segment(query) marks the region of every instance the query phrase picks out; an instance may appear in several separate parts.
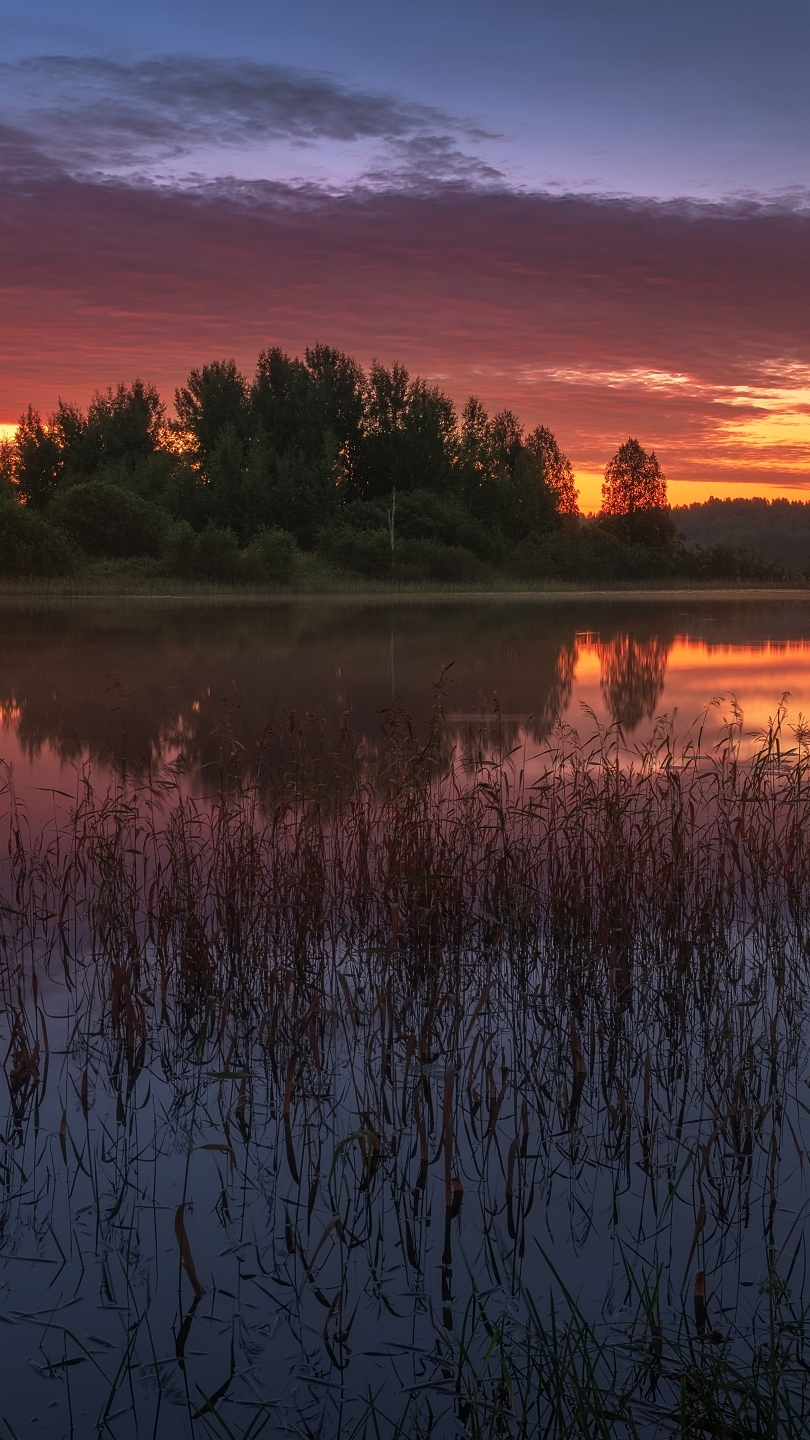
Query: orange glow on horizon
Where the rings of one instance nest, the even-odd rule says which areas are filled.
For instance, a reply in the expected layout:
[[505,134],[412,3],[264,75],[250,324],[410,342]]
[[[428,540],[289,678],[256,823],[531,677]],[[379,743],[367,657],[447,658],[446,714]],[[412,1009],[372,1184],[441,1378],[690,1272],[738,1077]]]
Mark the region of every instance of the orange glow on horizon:
[[[709,480],[667,480],[668,502],[674,507],[703,502],[712,497],[718,499],[743,499],[764,498],[770,501],[780,499],[810,502],[810,468],[805,480],[797,484],[771,483],[765,478],[756,481],[720,480],[716,478]],[[575,469],[575,481],[578,491],[580,508],[583,514],[595,514],[601,509],[603,473]]]

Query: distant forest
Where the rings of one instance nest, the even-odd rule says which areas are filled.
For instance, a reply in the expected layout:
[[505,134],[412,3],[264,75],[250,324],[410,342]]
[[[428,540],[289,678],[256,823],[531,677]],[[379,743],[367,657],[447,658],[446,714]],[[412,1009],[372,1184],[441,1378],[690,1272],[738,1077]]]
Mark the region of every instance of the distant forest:
[[704,503],[672,508],[672,515],[677,529],[684,537],[688,545],[709,548],[719,543],[748,550],[789,571],[803,573],[810,569],[810,503],[780,499],[769,501],[761,498],[720,500],[713,498]]
[[669,579],[771,580],[808,567],[797,519],[784,520],[793,532],[791,548],[764,549],[761,518],[726,529],[711,506],[668,509],[665,480],[655,455],[630,438],[607,463],[602,512],[586,519],[578,513],[572,467],[546,426],[527,432],[509,409],[490,416],[477,398],[470,397],[460,414],[443,391],[397,366],[361,368],[349,355],[319,344],[295,359],[275,347],[262,353],[251,381],[230,361],[216,361],[194,370],[175,396],[173,418],[155,388],[138,380],[95,395],[86,411],[62,401],[47,420],[29,406],[13,443],[0,447],[0,573],[7,577],[124,571],[228,583],[292,585],[308,570],[326,584],[331,574],[408,583],[488,584],[503,576],[520,582],[603,582]]

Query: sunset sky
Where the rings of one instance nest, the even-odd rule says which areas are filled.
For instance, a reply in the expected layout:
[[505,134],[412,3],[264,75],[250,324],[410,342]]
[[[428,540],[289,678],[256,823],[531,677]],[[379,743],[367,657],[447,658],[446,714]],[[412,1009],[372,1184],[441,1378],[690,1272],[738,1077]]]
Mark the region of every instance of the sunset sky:
[[574,464],[585,508],[597,505],[603,464],[629,433],[656,449],[668,478],[672,502],[725,494],[795,495],[810,489],[810,20],[807,0],[686,0],[677,6],[658,0],[374,0],[232,0],[226,8],[206,0],[139,0],[129,8],[93,0],[3,0],[0,4],[0,421],[11,425],[29,400],[45,412],[61,397],[86,403],[95,388],[139,375],[156,382],[168,400],[194,364],[232,354],[249,373],[259,350],[276,342],[295,353],[317,340],[347,349],[363,362],[399,360],[438,382],[460,403],[473,390],[493,409],[509,404],[527,424],[549,424]]

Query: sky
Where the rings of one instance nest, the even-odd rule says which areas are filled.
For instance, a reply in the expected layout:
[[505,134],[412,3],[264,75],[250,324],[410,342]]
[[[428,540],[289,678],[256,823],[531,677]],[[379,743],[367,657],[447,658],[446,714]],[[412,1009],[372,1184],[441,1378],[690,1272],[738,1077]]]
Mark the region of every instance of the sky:
[[193,365],[232,354],[249,374],[261,349],[277,343],[294,353],[319,340],[350,351],[362,362],[397,360],[440,384],[460,404],[473,391],[493,410],[509,405],[527,425],[548,424],[573,462],[585,508],[597,505],[604,463],[630,433],[659,454],[674,503],[720,494],[803,494],[810,486],[810,12],[806,0],[682,0],[463,0],[329,0],[136,3],[128,8],[100,0],[0,0],[0,421],[10,425],[30,401],[46,414],[59,396],[85,404],[94,390],[140,374],[169,398]]

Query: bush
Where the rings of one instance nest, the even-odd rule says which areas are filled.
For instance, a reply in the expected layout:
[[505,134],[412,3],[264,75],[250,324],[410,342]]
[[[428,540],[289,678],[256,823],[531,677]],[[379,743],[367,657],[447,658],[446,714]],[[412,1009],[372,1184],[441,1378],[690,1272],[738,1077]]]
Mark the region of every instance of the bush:
[[169,452],[159,450],[147,455],[122,457],[107,463],[89,479],[120,488],[168,511],[167,497],[178,473],[189,472],[192,478],[196,478],[183,458]]
[[600,514],[594,523],[597,527],[615,538],[621,545],[656,553],[668,558],[675,558],[682,547],[670,509],[647,506],[629,513],[611,514]]
[[57,577],[70,574],[74,568],[75,556],[68,539],[44,520],[14,499],[3,499],[0,503],[0,575],[9,578],[40,577]]
[[240,565],[240,554],[237,540],[233,531],[210,526],[198,535],[187,522],[181,522],[170,531],[165,556],[165,566],[168,573],[181,578],[209,581],[229,581],[238,577]]
[[764,583],[783,580],[787,577],[782,566],[760,554],[746,549],[718,543],[705,550],[699,546],[684,552],[682,566],[684,573],[693,578],[732,581],[743,581]]
[[358,530],[341,523],[323,532],[319,544],[319,551],[330,562],[343,569],[353,571],[367,578],[381,578],[391,574],[391,551],[390,534],[387,529],[379,528],[367,530]]
[[523,581],[554,580],[572,581],[578,578],[582,565],[582,558],[576,537],[563,528],[541,535],[530,533],[515,547],[510,558],[509,571]]
[[237,577],[239,571],[240,557],[238,542],[233,530],[210,526],[198,537],[198,552],[201,578],[208,580],[230,581]]
[[183,520],[173,526],[169,532],[164,555],[164,564],[167,574],[181,578],[195,578],[198,573],[199,551],[199,536],[187,521]]
[[66,534],[88,555],[110,558],[124,558],[159,555],[163,549],[168,521],[166,514],[156,506],[121,488],[102,481],[91,481],[62,487],[57,492],[47,507],[47,519]]
[[505,559],[504,548],[498,536],[471,517],[463,505],[450,497],[440,498],[422,489],[397,497],[395,519],[396,539],[434,541],[442,545],[470,551],[481,560],[496,565]]
[[250,544],[244,554],[242,564],[243,572],[246,578],[253,581],[286,585],[292,580],[299,552],[295,537],[287,531],[275,527],[260,531]]
[[485,581],[491,575],[488,567],[469,550],[461,546],[444,544],[438,541],[412,539],[397,542],[395,550],[396,568],[427,579],[459,583],[472,583]]

